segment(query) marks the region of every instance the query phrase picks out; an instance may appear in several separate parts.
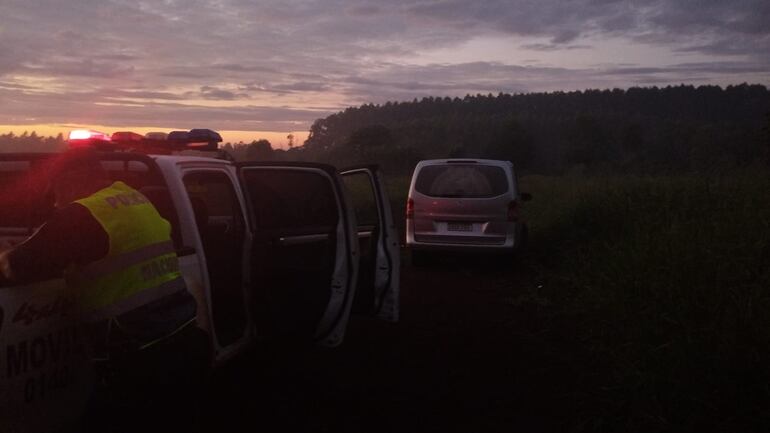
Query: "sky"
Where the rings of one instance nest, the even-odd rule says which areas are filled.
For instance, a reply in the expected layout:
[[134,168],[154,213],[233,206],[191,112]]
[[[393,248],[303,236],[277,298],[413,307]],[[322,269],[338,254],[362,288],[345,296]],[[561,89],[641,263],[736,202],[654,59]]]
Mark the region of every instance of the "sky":
[[598,0],[331,0],[315,1],[293,0],[0,0],[0,132],[32,130],[47,136],[83,126],[109,133],[125,129],[140,132],[201,128],[216,129],[230,142],[267,138],[276,147],[284,147],[290,133],[300,145],[314,120],[360,104],[408,101],[427,96],[543,92],[687,84],[724,86],[746,82],[770,85],[770,0],[672,0],[628,1]]

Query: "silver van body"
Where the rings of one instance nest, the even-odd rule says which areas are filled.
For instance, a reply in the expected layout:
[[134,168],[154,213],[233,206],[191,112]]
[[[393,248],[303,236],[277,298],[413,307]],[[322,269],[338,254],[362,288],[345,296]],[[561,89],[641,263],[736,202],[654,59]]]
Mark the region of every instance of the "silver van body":
[[439,160],[425,160],[418,163],[413,173],[407,202],[406,245],[414,251],[467,251],[510,252],[519,247],[525,228],[518,215],[520,200],[513,164],[508,161],[477,159],[443,159]]

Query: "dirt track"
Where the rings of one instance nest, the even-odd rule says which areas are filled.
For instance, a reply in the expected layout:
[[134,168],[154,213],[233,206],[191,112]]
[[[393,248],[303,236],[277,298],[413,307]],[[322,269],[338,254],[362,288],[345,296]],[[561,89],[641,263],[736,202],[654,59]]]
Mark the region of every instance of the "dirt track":
[[467,263],[464,259],[451,259],[427,268],[412,268],[405,254],[402,269],[402,321],[396,325],[359,318],[352,321],[344,346],[333,350],[308,349],[301,351],[259,350],[234,362],[218,376],[211,394],[217,408],[205,416],[206,431],[381,432],[461,431],[466,432],[519,431],[563,431],[566,421],[574,416],[573,370],[563,344],[545,341],[540,332],[546,326],[535,302],[524,296],[538,281],[525,264],[508,261]]

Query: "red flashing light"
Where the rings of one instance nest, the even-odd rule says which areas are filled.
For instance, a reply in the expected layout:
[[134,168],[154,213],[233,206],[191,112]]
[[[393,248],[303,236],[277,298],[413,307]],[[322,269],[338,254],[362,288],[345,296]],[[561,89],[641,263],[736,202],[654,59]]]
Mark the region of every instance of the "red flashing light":
[[92,140],[92,139],[104,141],[110,141],[110,137],[103,133],[97,131],[87,130],[74,130],[69,133],[68,140]]
[[143,135],[128,131],[114,132],[112,136],[92,130],[79,129],[71,131],[68,136],[68,143],[71,148],[88,147],[98,148],[105,151],[130,151],[151,154],[171,154],[178,151],[188,150],[217,151],[217,143],[222,141],[221,136],[214,131],[206,129],[194,129],[189,131],[175,131],[169,134],[154,132]]
[[101,132],[89,130],[72,130],[68,136],[68,143],[70,148],[95,147],[105,148],[111,146],[111,141],[109,136]]

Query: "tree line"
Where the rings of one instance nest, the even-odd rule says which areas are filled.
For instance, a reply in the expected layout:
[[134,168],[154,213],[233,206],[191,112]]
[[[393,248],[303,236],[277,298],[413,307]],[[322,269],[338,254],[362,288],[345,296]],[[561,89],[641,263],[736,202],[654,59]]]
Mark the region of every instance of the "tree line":
[[66,147],[66,142],[62,132],[55,136],[45,136],[39,135],[34,131],[30,132],[24,131],[20,136],[11,132],[4,134],[0,134],[0,152],[54,152],[62,150]]
[[[220,147],[237,160],[296,160],[326,162],[339,167],[377,161],[388,172],[399,174],[409,173],[417,162],[423,159],[460,157],[513,160],[521,173],[559,174],[574,169],[593,172],[656,173],[718,170],[753,164],[770,164],[770,93],[765,86],[743,84],[727,86],[678,86],[522,94],[470,95],[463,97],[428,97],[408,102],[391,102],[352,107],[313,122],[304,145],[274,150],[269,141],[261,139],[246,143],[226,143]],[[10,152],[57,151],[66,147],[63,136],[46,137],[26,132],[20,135],[0,134],[0,150]]]
[[292,158],[328,162],[338,166],[377,161],[390,172],[407,173],[422,159],[457,157],[504,159],[513,161],[522,172],[556,174],[577,168],[597,172],[652,173],[715,170],[770,161],[770,93],[765,86],[743,84],[727,86],[679,86],[523,94],[468,95],[463,98],[429,97],[409,102],[390,102],[352,107],[314,122],[305,145],[288,151]]

